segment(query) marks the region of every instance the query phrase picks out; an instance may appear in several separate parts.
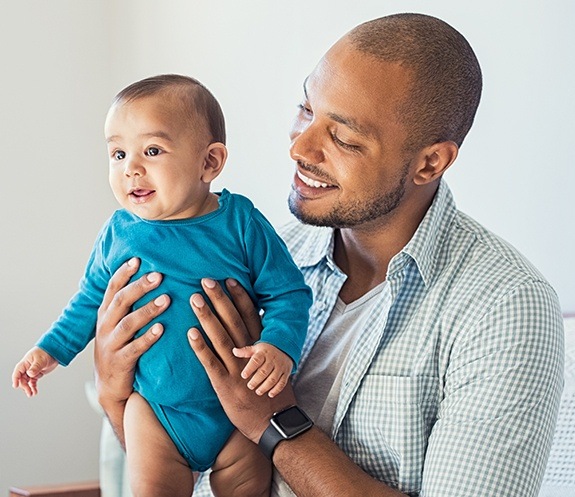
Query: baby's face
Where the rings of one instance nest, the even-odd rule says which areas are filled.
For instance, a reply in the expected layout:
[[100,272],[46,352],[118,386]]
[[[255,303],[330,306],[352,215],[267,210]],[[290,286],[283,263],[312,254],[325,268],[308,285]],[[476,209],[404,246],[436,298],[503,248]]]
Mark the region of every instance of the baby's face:
[[200,215],[209,191],[209,182],[204,177],[205,157],[210,141],[205,126],[198,126],[199,130],[193,129],[175,98],[162,94],[115,104],[110,110],[106,119],[105,130],[109,160],[109,181],[114,194],[121,206],[145,219],[154,220],[182,219]]

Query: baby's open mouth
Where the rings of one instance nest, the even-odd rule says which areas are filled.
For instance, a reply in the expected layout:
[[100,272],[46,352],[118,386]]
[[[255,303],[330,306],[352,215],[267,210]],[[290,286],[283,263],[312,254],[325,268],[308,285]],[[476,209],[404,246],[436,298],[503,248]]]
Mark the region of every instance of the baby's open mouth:
[[136,197],[145,197],[150,195],[155,192],[153,191],[155,190],[140,189],[136,189],[132,191],[128,194],[135,196]]
[[132,203],[137,204],[145,203],[151,199],[155,193],[155,190],[137,188],[129,191],[128,196]]

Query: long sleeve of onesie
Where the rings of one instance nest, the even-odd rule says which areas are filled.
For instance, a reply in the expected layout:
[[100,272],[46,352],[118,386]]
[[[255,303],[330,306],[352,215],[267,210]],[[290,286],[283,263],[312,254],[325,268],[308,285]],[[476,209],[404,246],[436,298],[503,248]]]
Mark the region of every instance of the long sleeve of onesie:
[[37,342],[37,346],[47,352],[61,364],[66,366],[73,360],[75,356],[83,350],[94,337],[98,309],[101,303],[110,277],[110,273],[103,263],[102,252],[102,247],[108,224],[106,224],[100,233],[93,248],[78,290],[65,307],[59,317]]

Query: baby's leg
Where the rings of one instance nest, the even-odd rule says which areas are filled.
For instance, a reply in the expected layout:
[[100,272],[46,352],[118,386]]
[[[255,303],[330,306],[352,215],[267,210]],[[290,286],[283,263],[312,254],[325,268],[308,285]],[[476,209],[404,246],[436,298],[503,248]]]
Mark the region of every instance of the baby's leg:
[[236,430],[232,434],[230,438],[218,456],[210,474],[210,481],[213,494],[217,497],[269,497],[271,485],[272,467],[271,462],[265,457],[257,446]]
[[193,472],[164,429],[146,400],[137,393],[133,393],[128,400],[124,417],[124,427],[128,468],[131,486],[134,497],[189,497],[193,494],[194,479]]

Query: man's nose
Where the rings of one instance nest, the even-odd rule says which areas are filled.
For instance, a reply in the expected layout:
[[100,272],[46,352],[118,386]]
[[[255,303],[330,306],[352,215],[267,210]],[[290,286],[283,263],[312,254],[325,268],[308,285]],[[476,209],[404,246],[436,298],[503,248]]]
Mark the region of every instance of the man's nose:
[[323,162],[325,158],[323,150],[321,134],[314,123],[310,123],[306,126],[295,127],[290,134],[291,143],[290,144],[290,155],[293,160],[311,164],[319,164]]

